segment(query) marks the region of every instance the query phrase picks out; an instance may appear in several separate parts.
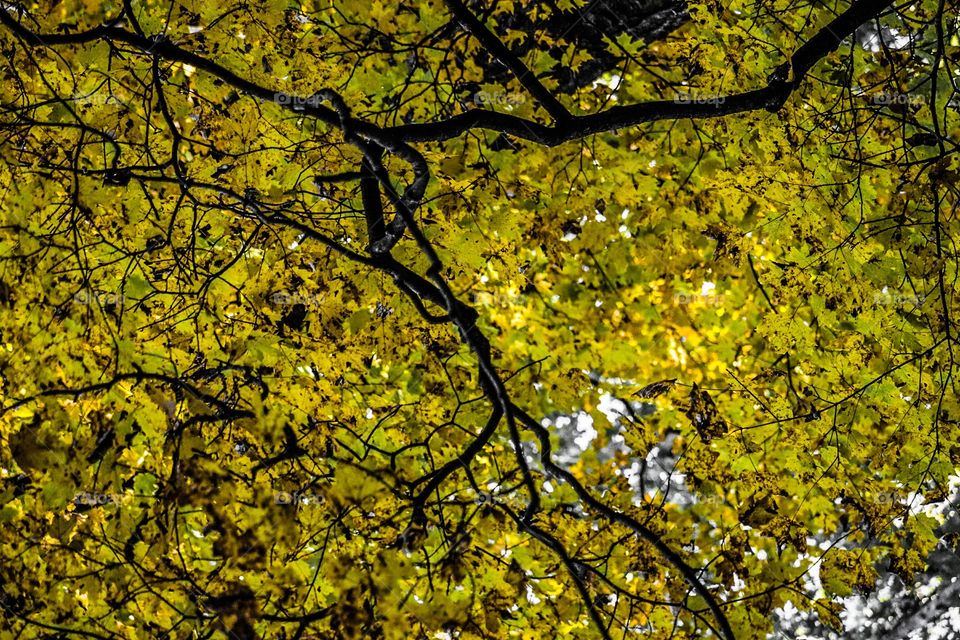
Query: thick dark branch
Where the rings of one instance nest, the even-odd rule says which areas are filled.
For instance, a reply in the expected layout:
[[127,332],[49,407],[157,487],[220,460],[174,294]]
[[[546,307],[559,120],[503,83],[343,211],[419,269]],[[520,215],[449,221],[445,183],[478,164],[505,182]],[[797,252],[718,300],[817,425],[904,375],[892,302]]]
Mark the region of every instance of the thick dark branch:
[[[446,140],[478,128],[496,131],[549,146],[553,146],[589,135],[661,120],[712,118],[764,109],[778,111],[814,65],[833,51],[862,24],[880,15],[892,4],[894,0],[858,0],[817,33],[794,53],[790,61],[773,73],[767,87],[717,98],[706,103],[672,100],[655,101],[617,107],[595,114],[571,117],[551,126],[495,111],[474,109],[441,121],[384,128],[352,118],[344,124],[353,132],[391,150],[405,142]],[[86,43],[103,39],[123,42],[165,59],[186,63],[211,74],[247,94],[318,119],[332,125],[341,126],[341,118],[336,112],[313,101],[291,101],[286,94],[271,90],[244,79],[216,63],[184,49],[161,37],[147,38],[115,26],[105,25],[75,34],[36,34],[21,25],[5,10],[1,10],[0,21],[25,42],[35,46],[48,46]]]
[[[367,224],[368,242],[371,247],[375,246],[385,237],[386,229],[381,198],[379,181],[372,166],[365,166],[360,182],[362,201]],[[365,161],[365,165],[370,164]]]
[[328,124],[339,125],[340,119],[337,113],[329,108],[309,101],[305,104],[299,100],[289,100],[288,94],[271,90],[246,79],[210,60],[180,47],[164,36],[145,37],[117,26],[117,20],[86,31],[64,34],[39,34],[31,31],[15,20],[8,10],[0,10],[0,22],[24,42],[32,46],[43,47],[82,44],[101,41],[120,42],[130,45],[146,53],[167,60],[189,64],[218,78],[236,89],[256,98],[275,103],[292,111],[302,111]]
[[713,118],[763,109],[778,111],[814,65],[833,51],[862,24],[880,15],[892,4],[894,0],[859,0],[823,28],[794,53],[790,61],[772,74],[766,87],[714,99],[706,103],[672,100],[657,101],[615,107],[602,112],[585,116],[574,116],[568,121],[549,126],[508,114],[485,110],[472,110],[438,122],[405,125],[384,129],[387,133],[408,141],[434,141],[454,138],[472,129],[488,129],[546,145],[553,146],[592,134],[610,131],[649,122],[690,118],[697,119]]

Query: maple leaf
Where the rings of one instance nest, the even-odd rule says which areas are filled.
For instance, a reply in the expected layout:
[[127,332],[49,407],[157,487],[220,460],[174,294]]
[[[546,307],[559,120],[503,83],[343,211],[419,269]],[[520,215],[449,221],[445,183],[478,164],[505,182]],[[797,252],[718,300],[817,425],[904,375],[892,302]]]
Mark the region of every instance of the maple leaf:
[[641,389],[633,394],[638,397],[646,399],[655,398],[667,392],[672,389],[676,382],[676,378],[672,378],[651,383]]
[[727,431],[726,421],[720,416],[715,402],[708,392],[699,388],[698,384],[694,382],[689,395],[689,404],[685,413],[704,442],[708,442],[712,439],[724,435]]

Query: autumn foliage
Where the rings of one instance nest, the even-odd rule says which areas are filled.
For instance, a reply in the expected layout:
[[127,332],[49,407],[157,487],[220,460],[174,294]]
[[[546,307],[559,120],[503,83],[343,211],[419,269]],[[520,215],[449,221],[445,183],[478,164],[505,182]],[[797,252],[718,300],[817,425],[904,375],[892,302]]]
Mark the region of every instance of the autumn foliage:
[[764,638],[786,602],[839,629],[843,596],[873,589],[879,572],[915,575],[937,544],[952,544],[925,505],[945,501],[960,461],[957,264],[960,151],[960,46],[957,16],[941,2],[614,2],[603,12],[592,3],[449,0],[308,2],[168,0],[65,1],[0,6],[0,602],[3,638],[705,638]]

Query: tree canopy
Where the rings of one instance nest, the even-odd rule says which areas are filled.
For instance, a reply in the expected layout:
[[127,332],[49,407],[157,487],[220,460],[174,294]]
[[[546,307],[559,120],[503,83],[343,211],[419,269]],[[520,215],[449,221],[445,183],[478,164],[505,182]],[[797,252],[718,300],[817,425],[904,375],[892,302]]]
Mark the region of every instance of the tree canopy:
[[842,631],[845,597],[872,593],[885,575],[908,582],[927,569],[931,552],[957,546],[954,500],[959,459],[957,237],[960,232],[960,19],[946,0],[840,2],[615,0],[500,1],[63,0],[0,5],[0,602],[9,638],[703,638],[763,638],[785,606]]

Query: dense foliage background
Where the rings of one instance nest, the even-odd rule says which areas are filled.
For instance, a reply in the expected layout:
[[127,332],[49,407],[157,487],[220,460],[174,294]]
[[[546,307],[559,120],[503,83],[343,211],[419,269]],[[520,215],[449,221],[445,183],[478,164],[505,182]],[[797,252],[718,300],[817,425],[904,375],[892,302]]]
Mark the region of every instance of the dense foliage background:
[[960,43],[956,8],[943,1],[677,2],[671,0],[223,2],[71,1],[0,5],[0,601],[9,638],[667,638],[948,634],[955,607],[960,412],[956,381]]

